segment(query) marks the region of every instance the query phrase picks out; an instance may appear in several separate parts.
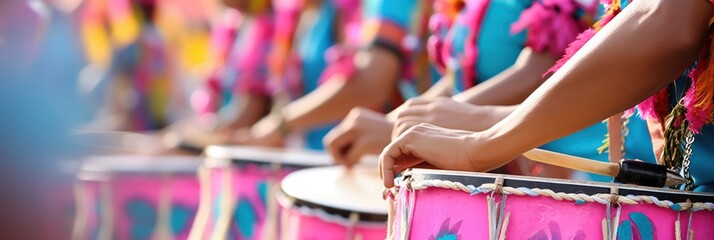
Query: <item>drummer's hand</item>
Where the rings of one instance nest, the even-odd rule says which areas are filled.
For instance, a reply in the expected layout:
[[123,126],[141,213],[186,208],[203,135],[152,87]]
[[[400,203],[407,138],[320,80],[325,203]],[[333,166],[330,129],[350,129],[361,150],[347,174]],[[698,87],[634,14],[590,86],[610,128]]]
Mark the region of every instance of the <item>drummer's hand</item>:
[[488,141],[483,140],[480,133],[442,128],[429,124],[419,124],[407,130],[391,142],[382,152],[380,156],[380,171],[385,187],[394,187],[393,181],[397,173],[414,166],[425,162],[440,169],[470,171],[488,171],[506,163],[506,161],[499,161],[489,153]]
[[414,99],[408,101],[401,106],[406,106],[398,113],[392,132],[392,137],[395,138],[408,129],[420,123],[429,123],[438,126],[448,128],[472,131],[482,131],[492,126],[510,113],[510,110],[504,110],[509,107],[491,106],[481,106],[458,102],[448,97],[439,97],[431,99]]
[[363,108],[354,108],[339,125],[332,129],[325,137],[323,142],[330,155],[339,163],[349,168],[358,163],[361,157],[367,154],[379,154],[384,147],[390,142],[390,133],[393,125],[382,114]]
[[242,128],[237,130],[233,138],[233,144],[272,147],[282,147],[284,144],[284,133],[281,132],[281,127],[282,121],[279,115],[268,115],[260,120],[250,128]]

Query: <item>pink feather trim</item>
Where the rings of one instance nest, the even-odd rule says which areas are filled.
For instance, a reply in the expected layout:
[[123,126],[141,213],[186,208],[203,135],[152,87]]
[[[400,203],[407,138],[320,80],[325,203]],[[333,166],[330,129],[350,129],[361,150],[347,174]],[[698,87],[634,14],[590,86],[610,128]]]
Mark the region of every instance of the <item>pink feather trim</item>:
[[578,34],[588,28],[588,24],[574,17],[575,12],[580,8],[573,0],[544,0],[542,3],[538,2],[534,3],[530,8],[524,11],[518,21],[511,26],[511,32],[516,33],[528,30],[526,45],[538,52],[542,52],[547,51],[557,57],[562,56],[569,44],[575,40]]
[[[695,133],[700,133],[701,128],[708,123],[712,121],[712,114],[714,110],[714,95],[712,86],[714,85],[714,77],[708,59],[701,58],[699,64],[690,74],[692,81],[691,86],[686,93],[683,99],[683,105],[687,110],[685,116],[690,124],[690,129]],[[705,53],[709,51],[709,49],[705,49]]]
[[544,75],[544,78],[546,78],[554,73],[560,69],[568,60],[572,58],[574,54],[578,51],[595,35],[597,31],[593,29],[588,29],[581,33],[576,37],[574,41],[569,44],[565,51],[565,55],[555,63],[555,65],[548,70]]

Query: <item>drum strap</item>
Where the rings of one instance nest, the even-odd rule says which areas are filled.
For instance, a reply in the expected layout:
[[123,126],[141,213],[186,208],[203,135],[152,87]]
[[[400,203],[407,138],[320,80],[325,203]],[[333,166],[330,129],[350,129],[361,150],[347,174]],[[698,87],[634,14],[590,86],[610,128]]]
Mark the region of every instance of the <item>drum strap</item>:
[[361,240],[362,238],[361,234],[356,234],[354,230],[355,227],[359,221],[359,214],[355,212],[351,212],[346,226],[347,227],[346,236],[345,240],[346,239],[351,240]]
[[[404,199],[407,201],[397,201],[401,203],[401,213],[402,218],[400,221],[401,225],[400,230],[400,238],[404,240],[409,239],[410,229],[411,225],[412,213],[415,203],[416,193],[413,189],[405,188],[400,193],[402,196],[398,199]],[[411,181],[410,177],[407,181]]]
[[233,217],[233,213],[235,212],[236,202],[233,192],[233,180],[230,167],[224,167],[226,168],[221,177],[222,185],[219,203],[221,209],[224,209],[224,211],[220,212],[218,217],[216,221],[213,226],[214,230],[211,235],[211,239],[226,239],[229,233],[230,223]]
[[[675,228],[674,226],[675,234],[675,240],[682,240],[682,234],[681,215],[682,211],[679,211],[677,215],[677,219],[675,222]],[[689,215],[687,223],[687,228],[685,233],[686,238],[684,239],[689,240],[695,239],[694,238],[694,232],[692,228],[690,223],[692,222],[693,211],[686,211],[690,214]],[[686,203],[691,204],[689,201]]]
[[76,206],[75,221],[73,227],[72,239],[85,239],[89,238],[88,232],[88,228],[89,208],[90,204],[88,198],[89,200],[89,186],[87,186],[80,181],[76,181],[74,186],[75,190],[75,200]]
[[100,206],[103,213],[100,217],[101,219],[101,224],[99,232],[99,239],[112,239],[113,235],[114,219],[114,210],[112,206],[114,206],[112,199],[112,187],[110,182],[106,181],[101,183],[100,188],[101,200],[100,204],[103,206]]
[[[489,214],[489,226],[490,240],[505,240],[506,231],[510,216],[510,213],[505,213],[505,210],[507,195],[503,193],[502,189],[504,180],[502,176],[498,176],[495,180],[495,188],[487,198],[487,203]],[[500,203],[495,203],[495,194],[500,194],[502,199]]]
[[265,223],[262,230],[262,235],[263,239],[272,240],[278,240],[278,227],[279,211],[278,204],[275,197],[279,189],[278,184],[281,182],[277,179],[280,179],[280,172],[282,167],[280,163],[274,162],[276,163],[271,164],[271,174],[268,178],[266,182],[268,195],[266,199],[266,218]]
[[209,236],[204,235],[206,230],[206,226],[208,223],[210,214],[213,207],[212,195],[211,190],[211,178],[210,169],[204,165],[201,165],[197,172],[197,176],[199,180],[200,192],[199,202],[199,206],[194,223],[188,237],[189,240],[199,240],[203,238]]
[[158,219],[155,231],[154,237],[157,239],[169,239],[173,238],[171,231],[170,221],[171,217],[171,196],[170,189],[169,185],[171,181],[171,176],[168,174],[162,174],[161,179],[161,188],[158,193]]

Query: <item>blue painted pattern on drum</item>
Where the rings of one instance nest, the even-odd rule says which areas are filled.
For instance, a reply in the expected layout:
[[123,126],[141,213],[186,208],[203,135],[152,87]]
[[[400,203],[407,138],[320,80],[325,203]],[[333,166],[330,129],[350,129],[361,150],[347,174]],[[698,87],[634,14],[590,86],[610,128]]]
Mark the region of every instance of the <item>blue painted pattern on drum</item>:
[[638,212],[633,212],[629,214],[629,219],[624,220],[620,225],[617,233],[618,239],[623,240],[631,239],[632,240],[636,239],[647,240],[654,240],[654,226],[649,218],[645,214]]
[[268,184],[264,181],[262,181],[257,184],[257,191],[261,199],[263,206],[267,206],[267,204]]
[[447,218],[447,219],[443,221],[437,234],[435,235],[431,235],[428,240],[453,240],[460,239],[458,232],[463,221],[459,221],[452,226],[450,224],[450,218]]
[[171,226],[172,232],[176,235],[188,231],[192,220],[195,215],[195,210],[194,210],[182,205],[173,205],[171,211]]
[[234,223],[243,237],[250,238],[254,236],[255,232],[255,227],[257,220],[257,214],[254,207],[247,198],[241,198],[238,203],[234,215]]
[[126,205],[126,212],[130,220],[130,233],[131,239],[140,240],[146,239],[150,239],[153,232],[156,227],[157,219],[157,209],[144,199],[137,198],[135,199],[131,199]]

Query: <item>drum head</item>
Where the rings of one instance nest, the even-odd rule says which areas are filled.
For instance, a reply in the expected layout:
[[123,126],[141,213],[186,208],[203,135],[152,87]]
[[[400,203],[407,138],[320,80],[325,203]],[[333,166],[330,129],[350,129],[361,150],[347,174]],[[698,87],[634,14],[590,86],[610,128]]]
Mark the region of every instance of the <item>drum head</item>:
[[270,164],[277,163],[286,166],[305,167],[320,166],[324,166],[333,164],[333,160],[326,153],[318,151],[299,149],[282,149],[261,147],[243,146],[210,146],[206,148],[205,153],[208,158],[209,165],[226,165],[232,163],[237,163],[241,162]]
[[287,196],[294,198],[298,201],[302,201],[322,207],[366,214],[379,215],[386,216],[388,212],[387,207],[387,203],[382,198],[383,185],[376,168],[370,168],[358,167],[348,170],[340,166],[326,167],[305,169],[294,172],[285,177],[281,183],[282,189]]
[[85,159],[80,168],[81,173],[121,174],[136,173],[195,173],[200,165],[200,158],[191,156],[156,156],[134,155],[109,155],[107,156],[95,156]]

